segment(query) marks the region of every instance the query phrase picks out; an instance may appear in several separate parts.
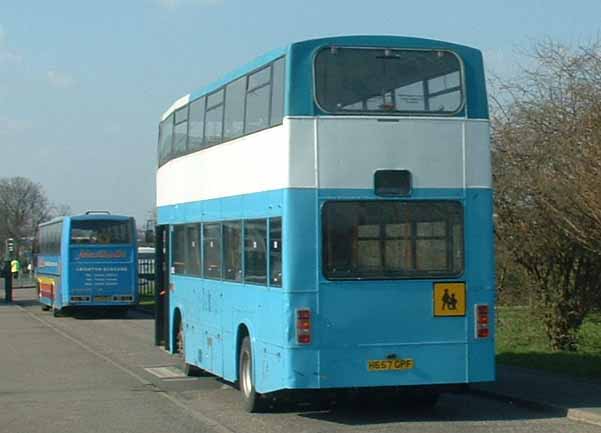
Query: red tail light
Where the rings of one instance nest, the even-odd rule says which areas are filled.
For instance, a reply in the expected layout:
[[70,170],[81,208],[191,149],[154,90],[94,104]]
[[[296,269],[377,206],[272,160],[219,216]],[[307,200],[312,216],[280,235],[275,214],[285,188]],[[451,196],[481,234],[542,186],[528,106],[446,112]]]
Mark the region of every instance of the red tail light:
[[485,303],[481,305],[476,305],[476,338],[489,338],[489,307]]
[[296,311],[296,328],[297,344],[311,344],[311,313],[309,309],[300,309]]

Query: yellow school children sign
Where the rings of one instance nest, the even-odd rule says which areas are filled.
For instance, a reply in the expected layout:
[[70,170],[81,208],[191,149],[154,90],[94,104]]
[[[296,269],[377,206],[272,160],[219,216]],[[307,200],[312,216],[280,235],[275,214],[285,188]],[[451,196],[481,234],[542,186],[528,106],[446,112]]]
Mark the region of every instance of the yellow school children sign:
[[454,283],[434,283],[434,292],[433,296],[434,306],[434,316],[465,316],[466,310],[466,294],[465,283]]

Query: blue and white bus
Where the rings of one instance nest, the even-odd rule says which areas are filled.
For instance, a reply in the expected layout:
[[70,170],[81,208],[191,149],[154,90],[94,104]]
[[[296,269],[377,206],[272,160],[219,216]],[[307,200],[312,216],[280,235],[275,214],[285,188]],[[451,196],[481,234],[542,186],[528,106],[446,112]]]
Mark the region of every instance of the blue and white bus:
[[441,41],[394,36],[344,36],[302,41],[270,53],[175,102],[162,116],[159,131],[157,186],[158,223],[166,241],[164,286],[168,348],[183,355],[187,368],[196,367],[239,384],[248,411],[262,410],[272,392],[301,389],[380,388],[422,389],[434,398],[439,391],[495,378],[494,308],[495,290],[489,119],[482,56],[477,49]]
[[60,217],[40,225],[38,229],[37,242],[37,260],[35,268],[39,300],[44,310],[52,309],[55,314],[68,307],[93,307],[112,308],[126,312],[128,308],[138,303],[137,245],[135,223],[133,218],[127,216],[113,215],[103,212],[88,212],[84,215]]

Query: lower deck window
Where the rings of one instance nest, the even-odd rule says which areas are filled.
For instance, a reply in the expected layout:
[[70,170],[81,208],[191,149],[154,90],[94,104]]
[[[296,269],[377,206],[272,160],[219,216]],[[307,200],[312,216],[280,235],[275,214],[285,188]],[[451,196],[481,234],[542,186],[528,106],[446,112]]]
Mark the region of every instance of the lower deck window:
[[323,252],[325,277],[332,279],[386,279],[437,276],[450,276],[460,274],[463,270],[464,263],[463,242],[463,211],[461,203],[450,201],[377,201],[351,201],[327,202],[323,209]]

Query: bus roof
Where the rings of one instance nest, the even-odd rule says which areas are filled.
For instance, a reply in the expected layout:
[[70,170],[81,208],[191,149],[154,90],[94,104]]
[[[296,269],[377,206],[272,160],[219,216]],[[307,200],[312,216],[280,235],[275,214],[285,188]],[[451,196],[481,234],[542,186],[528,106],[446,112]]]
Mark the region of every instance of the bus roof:
[[43,223],[39,224],[39,228],[48,225],[60,222],[67,219],[80,221],[83,220],[127,220],[132,217],[124,215],[106,214],[77,214],[79,215],[64,216],[56,217],[50,220]]
[[[259,69],[263,66],[284,55],[289,55],[294,58],[294,64],[308,66],[310,71],[314,52],[321,47],[331,45],[362,47],[384,47],[431,50],[450,50],[458,54],[466,65],[468,72],[482,64],[482,56],[479,50],[467,46],[439,40],[404,36],[380,35],[351,35],[349,36],[336,36],[310,39],[291,43],[284,47],[269,52],[224,75],[219,79],[208,84],[191,93],[179,98],[162,114],[161,121],[166,119],[173,112],[187,103],[216,90],[228,83],[253,71]],[[469,77],[476,81],[472,87],[485,91],[483,73],[482,77],[474,76]],[[480,112],[476,117],[488,117],[488,107],[478,107]],[[307,114],[303,113],[286,113],[289,114]]]

